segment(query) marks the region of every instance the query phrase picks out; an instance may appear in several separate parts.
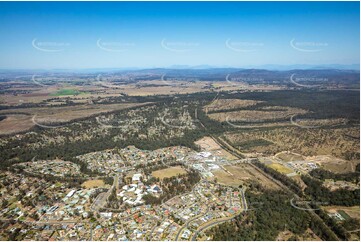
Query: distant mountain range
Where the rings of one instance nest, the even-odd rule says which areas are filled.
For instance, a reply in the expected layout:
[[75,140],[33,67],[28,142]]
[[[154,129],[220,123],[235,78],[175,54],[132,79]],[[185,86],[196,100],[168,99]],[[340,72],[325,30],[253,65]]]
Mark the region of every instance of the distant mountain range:
[[60,72],[83,73],[112,72],[127,71],[157,70],[161,69],[164,70],[196,70],[217,69],[240,70],[253,69],[268,70],[277,71],[300,70],[324,70],[328,69],[339,70],[360,70],[360,64],[351,64],[347,65],[341,64],[330,64],[314,65],[306,64],[284,65],[267,64],[265,65],[251,65],[238,67],[230,66],[223,66],[201,65],[192,66],[190,65],[173,65],[166,67],[141,67],[103,68],[96,68],[74,69],[15,69],[0,69],[0,72],[55,72],[62,73]]
[[203,69],[222,68],[226,68],[247,69],[256,69],[277,70],[282,70],[309,69],[307,70],[316,69],[329,69],[350,70],[360,70],[360,64],[356,64],[344,65],[340,64],[316,65],[303,64],[287,65],[280,65],[268,64],[266,65],[252,65],[239,67],[225,66],[221,66],[199,65],[195,66],[181,65],[175,65],[167,67],[167,68],[172,69]]

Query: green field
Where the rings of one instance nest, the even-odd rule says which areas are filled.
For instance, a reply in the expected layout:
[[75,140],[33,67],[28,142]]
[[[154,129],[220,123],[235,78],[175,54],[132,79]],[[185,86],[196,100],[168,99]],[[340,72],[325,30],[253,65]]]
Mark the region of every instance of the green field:
[[51,94],[51,96],[62,96],[75,95],[79,95],[86,94],[85,92],[81,92],[77,90],[71,89],[61,89],[56,92]]
[[346,220],[350,219],[351,217],[343,210],[337,210],[338,213]]

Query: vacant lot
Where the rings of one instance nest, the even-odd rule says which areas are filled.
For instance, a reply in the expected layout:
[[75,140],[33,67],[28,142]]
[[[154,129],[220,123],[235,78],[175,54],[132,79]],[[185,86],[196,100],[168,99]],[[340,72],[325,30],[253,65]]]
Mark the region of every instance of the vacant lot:
[[164,169],[159,170],[152,172],[152,176],[153,176],[160,179],[168,178],[173,177],[179,175],[186,174],[187,172],[180,166],[174,166],[176,167],[171,167]]
[[295,161],[304,160],[303,156],[299,154],[288,152],[281,152],[277,154],[274,156],[286,162],[293,161]]
[[223,166],[224,170],[220,169],[212,172],[219,183],[222,184],[237,187],[242,184],[254,181],[259,183],[265,187],[271,189],[279,189],[278,185],[273,182],[273,181],[269,179],[257,170],[248,164],[242,164],[235,166]]
[[285,174],[289,174],[293,172],[291,169],[284,166],[278,163],[274,163],[269,165],[267,165],[271,168],[281,173]]
[[225,150],[220,147],[211,137],[205,137],[195,142],[195,144],[200,146],[202,150],[210,152],[214,154],[215,155],[223,157],[229,160],[233,160],[237,159],[237,158]]
[[89,181],[85,181],[82,185],[83,187],[88,188],[95,188],[104,186],[104,181],[102,180],[87,180]]
[[336,173],[344,173],[351,172],[355,171],[355,166],[356,168],[357,161],[349,161],[331,156],[332,155],[319,155],[321,156],[316,156],[306,157],[306,159],[305,160],[316,163],[324,169]]

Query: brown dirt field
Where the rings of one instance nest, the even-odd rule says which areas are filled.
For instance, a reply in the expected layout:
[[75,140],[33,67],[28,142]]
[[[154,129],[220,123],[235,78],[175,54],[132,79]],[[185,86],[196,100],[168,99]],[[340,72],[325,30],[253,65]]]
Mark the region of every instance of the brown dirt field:
[[[32,119],[34,118],[36,123],[45,124],[55,123],[68,122],[75,119],[84,118],[94,115],[123,109],[132,107],[141,106],[148,103],[127,103],[125,104],[108,104],[104,105],[98,104],[90,105],[82,105],[62,107],[23,108],[19,109],[13,109],[1,110],[0,114],[4,114],[14,112],[19,112],[31,114],[30,123],[33,124]],[[36,115],[36,117],[33,116]]]
[[89,181],[85,181],[82,185],[83,187],[88,188],[103,187],[105,183],[104,182],[103,180],[87,180]]
[[176,176],[180,174],[180,175],[185,174],[188,172],[185,170],[180,166],[174,166],[176,167],[171,167],[159,170],[152,172],[152,176],[153,176],[160,179],[168,178]]
[[[230,121],[228,122],[237,121],[252,122],[256,122],[272,120],[283,118],[289,118],[293,115],[298,114],[303,114],[307,112],[307,111],[300,109],[296,108],[292,108],[278,107],[284,109],[281,111],[272,111],[250,110],[245,110],[225,112],[208,114],[209,117],[214,120],[221,122]],[[277,108],[275,107],[269,107],[272,108]]]
[[211,137],[203,137],[203,138],[195,142],[195,144],[200,146],[202,150],[210,152],[215,155],[223,157],[229,160],[233,160],[237,159],[237,158],[225,150],[220,147]]
[[354,206],[350,207],[342,206],[323,206],[322,208],[326,210],[327,212],[334,213],[338,211],[336,210],[342,210],[346,212],[349,216],[353,218],[360,219],[360,206]]
[[303,160],[304,159],[302,155],[294,153],[286,152],[281,152],[277,154],[274,156],[286,162],[299,160]]
[[29,129],[34,125],[31,120],[32,117],[27,115],[6,115],[5,119],[0,121],[0,135],[4,135],[9,134],[16,133],[28,130]]
[[239,164],[241,165],[233,166],[224,166],[225,171],[220,169],[213,172],[212,172],[219,183],[221,184],[238,187],[239,185],[244,183],[248,181],[256,181],[258,182],[267,188],[272,189],[279,189],[279,186],[265,176],[254,168],[248,164]]
[[313,156],[307,157],[306,158],[305,160],[313,162],[319,165],[324,169],[328,170],[335,173],[344,173],[351,172],[355,170],[355,166],[354,162],[349,161],[331,156],[332,155],[321,155],[317,156]]

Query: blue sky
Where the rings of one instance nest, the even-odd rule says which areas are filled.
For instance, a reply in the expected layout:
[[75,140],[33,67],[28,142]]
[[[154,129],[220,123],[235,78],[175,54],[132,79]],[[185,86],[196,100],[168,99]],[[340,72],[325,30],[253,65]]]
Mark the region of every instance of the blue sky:
[[146,2],[79,2],[75,3],[69,2],[0,2],[0,68],[50,69],[55,68],[67,68],[72,69],[89,68],[164,67],[175,65],[202,65],[239,67],[270,64],[284,65],[305,64],[313,65],[326,64],[358,64],[360,57],[359,40],[360,32],[360,6],[358,2],[158,2],[154,3]]

